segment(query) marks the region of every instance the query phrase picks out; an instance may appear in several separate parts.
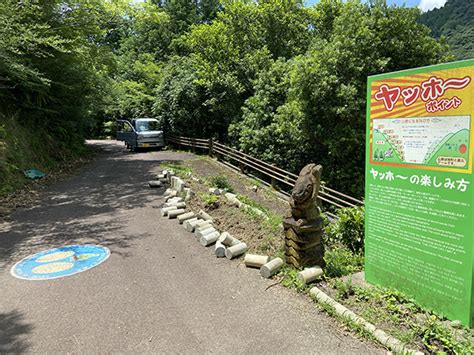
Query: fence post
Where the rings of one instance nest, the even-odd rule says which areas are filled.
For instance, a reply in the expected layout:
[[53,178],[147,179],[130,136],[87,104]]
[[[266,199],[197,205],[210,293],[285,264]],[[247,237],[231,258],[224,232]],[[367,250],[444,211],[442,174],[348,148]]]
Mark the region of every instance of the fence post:
[[278,190],[277,182],[275,178],[273,177],[271,177],[271,185],[274,190]]
[[241,173],[244,174],[245,174],[245,164],[243,162],[239,162],[239,168]]
[[208,138],[208,145],[209,149],[208,154],[210,157],[213,157],[213,142],[211,137],[209,140]]

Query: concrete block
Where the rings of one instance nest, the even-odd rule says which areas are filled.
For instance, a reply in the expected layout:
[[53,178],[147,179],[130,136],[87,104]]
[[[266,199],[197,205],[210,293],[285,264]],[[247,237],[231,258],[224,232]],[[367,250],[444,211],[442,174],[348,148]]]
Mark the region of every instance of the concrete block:
[[163,176],[167,177],[168,173],[169,173],[168,170],[164,169],[166,170],[162,170],[160,175],[164,175]]
[[200,244],[207,247],[208,246],[215,243],[218,239],[220,234],[218,231],[216,231],[209,234],[200,237]]
[[284,264],[283,260],[280,258],[276,258],[261,266],[260,271],[261,276],[265,278],[269,278],[278,272],[279,270]]
[[172,191],[170,194],[165,197],[165,202],[167,202],[173,198],[175,198],[177,194],[177,192],[176,191]]
[[225,257],[225,255],[226,247],[221,243],[219,239],[218,239],[215,244],[215,253],[216,257],[220,258]]
[[196,231],[195,234],[198,239],[199,239],[204,236],[215,232],[216,230],[215,228],[211,226],[211,227],[201,230]]
[[316,280],[321,277],[324,273],[321,267],[315,266],[317,267],[306,268],[302,271],[298,272],[297,276],[299,280],[300,280],[306,284],[310,283]]
[[206,224],[211,225],[208,222],[201,219],[198,218],[200,217],[196,217],[196,220],[190,221],[189,220],[185,222],[185,226],[186,230],[190,232],[194,232],[195,227],[201,225],[206,222]]
[[175,203],[184,202],[183,198],[178,196],[175,196],[170,198],[165,202],[168,203]]
[[248,249],[247,245],[244,243],[240,243],[233,246],[227,248],[225,252],[225,256],[229,259],[232,259],[241,255],[245,253]]
[[260,268],[265,264],[269,262],[269,256],[250,254],[246,254],[244,260],[244,262],[247,267]]
[[208,221],[212,221],[213,220],[211,216],[204,211],[202,210],[201,209],[198,213],[198,217],[199,216],[203,219]]
[[213,227],[213,224],[208,221],[205,221],[201,220],[201,222],[194,226],[194,233],[198,233],[196,232],[199,231],[206,229],[210,227]]
[[162,174],[158,174],[157,177],[157,179],[165,179],[166,177],[166,175]]
[[183,209],[172,209],[174,210],[168,211],[168,218],[171,219],[177,218],[177,216],[178,216],[185,213],[185,210]]
[[167,216],[169,211],[175,210],[179,209],[175,206],[170,206],[172,207],[166,207],[161,209],[161,216]]
[[184,208],[186,207],[186,203],[184,202],[180,202],[175,201],[171,202],[168,202],[163,205],[163,207],[169,207],[174,206],[178,208]]
[[172,189],[177,190],[176,185],[177,187],[177,180],[180,179],[176,176],[171,176],[170,180],[171,180],[170,184]]
[[176,182],[176,184],[175,189],[176,189],[178,193],[182,192],[186,186],[186,184],[182,179],[178,178]]
[[163,187],[163,185],[160,181],[156,180],[152,180],[154,181],[148,181],[149,187],[154,188],[158,188]]
[[225,196],[227,200],[228,200],[230,204],[236,206],[236,207],[241,208],[244,204],[240,201],[238,199],[236,195],[232,193],[226,193]]
[[221,243],[228,247],[241,243],[239,240],[232,236],[227,232],[223,232],[221,235],[220,239]]
[[187,230],[188,230],[188,226],[190,222],[197,222],[199,219],[196,217],[189,219],[183,222],[183,227]]
[[175,191],[169,188],[167,188],[164,193],[163,195],[164,197],[168,197],[170,195],[174,192],[175,192]]
[[195,217],[195,216],[194,212],[187,212],[189,213],[182,214],[177,217],[179,224],[181,224],[185,221]]
[[168,181],[168,183],[172,184],[171,183],[171,178],[176,175],[175,174],[173,171],[169,171],[167,175]]
[[208,228],[213,227],[213,226],[212,222],[208,221],[201,221],[203,222],[195,226],[194,230],[195,234],[197,231],[201,231]]

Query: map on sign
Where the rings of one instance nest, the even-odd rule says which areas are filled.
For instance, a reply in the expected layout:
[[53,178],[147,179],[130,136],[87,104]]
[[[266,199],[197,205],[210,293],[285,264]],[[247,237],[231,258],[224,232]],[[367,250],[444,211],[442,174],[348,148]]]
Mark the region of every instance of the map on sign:
[[389,165],[400,165],[411,164],[423,166],[468,169],[469,161],[470,116],[449,116],[439,117],[396,118],[373,119],[372,126],[371,163],[385,163]]

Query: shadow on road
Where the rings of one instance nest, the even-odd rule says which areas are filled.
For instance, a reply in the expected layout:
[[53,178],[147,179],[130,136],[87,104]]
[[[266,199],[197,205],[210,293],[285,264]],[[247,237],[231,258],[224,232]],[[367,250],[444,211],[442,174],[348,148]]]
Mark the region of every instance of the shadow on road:
[[26,340],[28,335],[32,331],[33,326],[25,321],[24,316],[21,312],[15,310],[7,313],[0,313],[0,353],[21,353],[26,352],[29,346]]
[[111,252],[126,257],[130,255],[127,249],[131,247],[135,239],[149,236],[142,234],[137,234],[127,228],[132,219],[139,219],[139,213],[126,213],[129,211],[159,204],[163,189],[149,189],[147,181],[158,173],[160,162],[171,161],[169,152],[126,153],[115,144],[107,147],[94,162],[84,167],[81,173],[48,189],[40,205],[27,210],[19,211],[12,215],[12,221],[0,225],[0,267],[17,261],[21,258],[49,247],[56,247],[78,243],[94,243],[111,247]]

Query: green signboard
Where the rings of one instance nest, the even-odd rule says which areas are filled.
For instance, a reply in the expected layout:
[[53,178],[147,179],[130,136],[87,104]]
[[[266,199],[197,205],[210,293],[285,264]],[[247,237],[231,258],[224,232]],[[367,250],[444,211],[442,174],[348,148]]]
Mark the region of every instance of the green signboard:
[[365,272],[367,281],[384,286],[395,288],[413,297],[422,305],[469,326],[473,325],[474,310],[473,287],[474,210],[473,206],[474,188],[472,171],[474,143],[472,133],[474,122],[474,59],[368,77],[368,90],[366,165],[366,216]]

